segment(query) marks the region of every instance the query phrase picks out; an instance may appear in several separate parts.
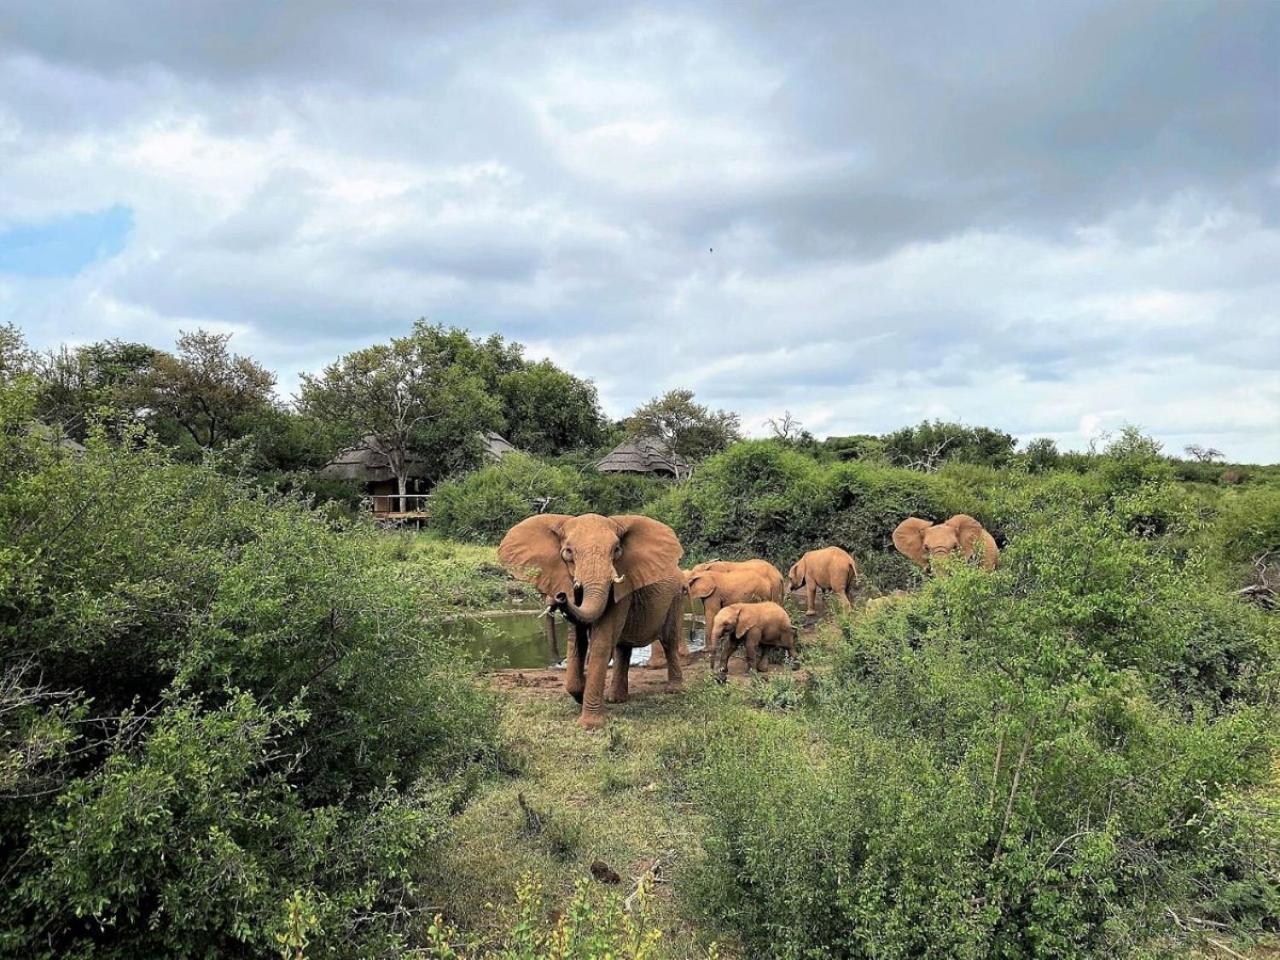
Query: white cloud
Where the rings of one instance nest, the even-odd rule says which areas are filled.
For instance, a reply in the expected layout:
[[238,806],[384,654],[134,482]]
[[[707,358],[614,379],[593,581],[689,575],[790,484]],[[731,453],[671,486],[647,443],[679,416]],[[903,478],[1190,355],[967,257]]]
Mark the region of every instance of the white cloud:
[[[1240,68],[1227,76],[1196,38],[1162,34],[1170,49],[1146,52],[1135,88],[1062,84],[1087,56],[1127,58],[1154,33],[1142,25],[1099,45],[1108,18],[1058,10],[1062,28],[1012,17],[988,42],[999,90],[886,12],[836,13],[804,22],[778,9],[735,15],[713,7],[661,14],[605,11],[578,23],[532,7],[481,22],[441,10],[432,30],[388,14],[331,23],[286,5],[264,29],[284,35],[296,15],[316,53],[246,47],[243,62],[180,41],[188,27],[153,10],[152,30],[110,47],[111,20],[97,24],[104,37],[33,30],[26,16],[0,55],[0,227],[124,203],[136,226],[126,251],[64,283],[0,276],[0,319],[14,319],[40,344],[115,336],[169,344],[178,329],[201,325],[237,331],[237,345],[279,370],[283,391],[340,352],[405,330],[418,316],[504,334],[596,381],[614,416],[671,386],[694,386],[703,401],[739,410],[751,430],[788,407],[815,433],[878,432],[930,416],[954,417],[1082,448],[1100,431],[1135,421],[1175,448],[1194,439],[1238,457],[1280,460],[1280,245],[1275,134],[1250,113],[1274,108],[1275,72],[1256,71],[1258,20],[1273,30],[1275,15],[1243,2],[1214,25]],[[223,8],[222,30],[250,29],[253,18]],[[1115,100],[1127,103],[1129,125],[1102,120]]]

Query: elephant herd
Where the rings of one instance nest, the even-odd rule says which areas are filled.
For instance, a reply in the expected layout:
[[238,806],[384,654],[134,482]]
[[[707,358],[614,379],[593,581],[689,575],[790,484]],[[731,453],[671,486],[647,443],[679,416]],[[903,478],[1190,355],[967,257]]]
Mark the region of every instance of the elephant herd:
[[[686,596],[703,601],[708,648],[718,680],[726,678],[729,657],[742,646],[750,669],[765,672],[770,647],[795,653],[796,631],[782,603],[786,593],[783,575],[767,560],[703,562],[686,571],[678,566],[684,550],[671,527],[642,515],[539,515],[525,519],[510,529],[497,549],[500,560],[517,576],[534,584],[545,600],[548,629],[554,639],[554,613],[559,612],[570,625],[565,688],[582,706],[578,724],[588,729],[604,725],[603,701],[624,702],[628,697],[631,650],[654,643],[650,667],[667,666],[666,690],[679,691],[683,685],[681,629]],[[993,537],[971,516],[957,515],[938,525],[915,517],[903,521],[893,532],[894,547],[919,567],[927,569],[934,558],[955,552],[992,570],[998,563],[998,551]],[[838,546],[807,551],[788,571],[789,590],[805,590],[807,618],[815,615],[818,590],[835,597],[846,609],[860,574],[855,559]],[[607,694],[606,681],[611,660],[614,668]]]

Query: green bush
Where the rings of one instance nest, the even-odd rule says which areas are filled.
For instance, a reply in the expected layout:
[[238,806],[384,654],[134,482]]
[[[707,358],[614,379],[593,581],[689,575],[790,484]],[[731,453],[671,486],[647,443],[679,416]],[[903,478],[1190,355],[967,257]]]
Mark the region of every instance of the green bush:
[[764,557],[785,570],[806,550],[834,544],[850,550],[870,582],[884,590],[913,582],[913,567],[892,549],[891,532],[902,519],[914,515],[941,521],[958,512],[982,512],[957,484],[943,477],[858,460],[824,465],[772,441],[743,442],[704,462],[690,481],[672,490],[649,508],[651,513],[674,527],[691,559]]
[[648,476],[632,474],[600,473],[592,467],[585,467],[580,474],[580,493],[589,511],[607,516],[613,515],[642,513],[648,503],[662,495],[668,488],[670,482]]
[[510,453],[497,462],[458,479],[442,483],[436,487],[431,500],[432,528],[445,537],[466,541],[496,544],[516,522],[538,513],[558,513],[575,514],[586,512],[587,505],[581,494],[578,475],[571,468],[554,466],[527,454]]
[[847,642],[807,711],[782,717],[734,712],[713,723],[705,758],[687,771],[699,806],[737,814],[713,818],[689,896],[711,923],[741,933],[746,954],[786,957],[1099,957],[1139,952],[1167,923],[1166,908],[1216,919],[1242,932],[1279,926],[1274,829],[1265,825],[1276,733],[1276,619],[1225,596],[1207,579],[1201,562],[1180,552],[1175,536],[1134,533],[1121,513],[1081,504],[1067,484],[1058,498],[1041,491],[1035,523],[1024,519],[996,574],[958,564],[915,594],[846,625]]
[[448,816],[497,757],[496,706],[428,625],[437,600],[410,568],[389,560],[377,533],[368,527],[335,528],[299,501],[268,497],[209,463],[181,464],[149,446],[121,448],[92,439],[84,456],[72,456],[17,429],[25,410],[20,388],[0,390],[0,629],[6,682],[0,686],[0,742],[16,750],[0,768],[0,785],[9,784],[0,811],[0,954],[39,957],[267,955],[274,952],[291,903],[305,902],[314,914],[308,957],[393,953],[403,942],[417,875],[447,831]]
[[1267,553],[1280,554],[1280,489],[1257,487],[1228,493],[1222,505],[1221,515],[1216,524],[1216,535],[1221,553],[1229,563],[1246,564]]

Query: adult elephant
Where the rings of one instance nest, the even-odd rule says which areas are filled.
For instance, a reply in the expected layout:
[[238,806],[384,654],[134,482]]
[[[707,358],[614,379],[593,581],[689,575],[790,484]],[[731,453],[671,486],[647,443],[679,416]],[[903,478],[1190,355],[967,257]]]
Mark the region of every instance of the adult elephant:
[[732,603],[720,610],[715,617],[708,636],[716,641],[717,652],[714,659],[716,680],[722,683],[727,679],[729,659],[739,645],[744,645],[748,671],[753,668],[759,673],[767,672],[768,648],[783,648],[794,658],[796,654],[796,631],[785,609],[776,602]]
[[671,527],[646,517],[629,515],[607,517],[595,514],[579,516],[544,514],[524,519],[509,530],[498,548],[499,559],[516,575],[531,581],[570,622],[565,689],[583,705],[578,724],[588,729],[604,725],[604,687],[611,657],[615,665],[609,700],[617,703],[628,699],[628,675],[632,649],[659,640],[667,658],[667,691],[680,690],[683,678],[677,642],[682,611],[683,574],[677,563],[684,552]]
[[893,542],[897,550],[922,569],[927,569],[934,558],[956,553],[969,560],[980,550],[982,567],[991,571],[998,566],[999,552],[994,539],[977,520],[968,515],[958,514],[940,524],[914,517],[906,519],[893,531]]
[[806,617],[816,616],[816,597],[818,590],[835,594],[846,609],[851,608],[851,593],[859,577],[859,571],[855,560],[848,552],[837,546],[831,546],[806,552],[789,570],[789,580],[792,591],[804,587],[806,593]]
[[707,653],[714,653],[715,643],[712,631],[713,622],[720,609],[728,604],[768,601],[774,596],[775,588],[769,577],[752,567],[738,567],[730,570],[693,569],[687,575],[687,590],[691,598],[703,601]]

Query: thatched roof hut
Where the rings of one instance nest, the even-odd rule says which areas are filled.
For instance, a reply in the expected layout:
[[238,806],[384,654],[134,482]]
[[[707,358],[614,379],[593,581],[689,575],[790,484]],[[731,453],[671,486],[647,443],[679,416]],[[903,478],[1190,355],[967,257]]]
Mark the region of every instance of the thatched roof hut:
[[675,454],[660,440],[650,437],[632,437],[622,442],[596,464],[596,470],[606,473],[632,473],[678,478],[688,475],[689,465]]
[[[392,480],[394,476],[386,457],[366,441],[341,451],[318,472],[320,476],[329,479],[354,481],[364,483],[374,483]],[[427,476],[426,460],[411,453],[406,462],[406,476],[411,479],[419,479]]]
[[[392,480],[394,476],[385,456],[376,450],[367,438],[360,443],[341,451],[318,472],[320,476],[330,479],[348,480],[366,483],[377,483]],[[517,449],[497,433],[490,431],[482,435],[485,459],[498,460]],[[426,459],[410,451],[407,460],[407,477],[412,480],[426,478],[430,473]]]
[[517,448],[500,435],[492,431],[487,431],[483,436],[486,458],[495,461],[500,459],[510,453],[517,452]]
[[76,458],[83,456],[86,452],[85,446],[64,432],[60,427],[56,428],[41,421],[33,421],[28,424],[27,433],[54,446],[61,452],[67,453]]

